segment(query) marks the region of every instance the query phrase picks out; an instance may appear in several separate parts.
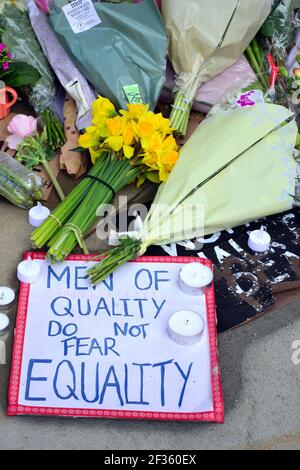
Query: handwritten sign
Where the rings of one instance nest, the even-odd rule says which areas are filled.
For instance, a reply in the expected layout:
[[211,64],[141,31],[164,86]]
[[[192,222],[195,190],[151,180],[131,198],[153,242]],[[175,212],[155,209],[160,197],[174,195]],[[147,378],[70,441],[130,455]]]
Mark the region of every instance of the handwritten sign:
[[[222,422],[224,413],[216,347],[216,321],[213,288],[209,289],[206,296],[192,297],[185,294],[178,288],[178,274],[184,263],[191,262],[191,258],[144,258],[124,266],[99,286],[93,288],[85,277],[88,264],[84,256],[72,256],[65,264],[49,265],[42,254],[27,254],[34,257],[41,266],[40,280],[32,286],[22,284],[17,322],[8,409],[8,415],[30,414],[107,417],[141,419],[190,420],[201,420]],[[201,342],[195,346],[182,346],[174,342],[168,334],[168,320],[173,313],[183,309],[199,312],[205,321],[205,330]],[[196,260],[211,266],[209,260]]]

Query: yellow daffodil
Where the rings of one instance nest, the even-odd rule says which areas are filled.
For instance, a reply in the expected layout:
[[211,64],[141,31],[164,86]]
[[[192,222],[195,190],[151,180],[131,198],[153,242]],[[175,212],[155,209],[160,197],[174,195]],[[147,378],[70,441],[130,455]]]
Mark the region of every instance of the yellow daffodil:
[[123,139],[124,143],[123,148],[124,156],[129,159],[130,159],[134,156],[135,152],[135,148],[134,148],[133,144],[135,141],[135,133],[131,124],[129,123],[130,124],[126,124],[123,130]]
[[156,115],[157,123],[157,129],[162,135],[164,139],[167,135],[172,133],[174,129],[170,127],[170,120],[166,118],[163,117],[161,113]]
[[177,151],[172,151],[165,153],[161,158],[161,162],[170,172],[176,163],[179,157],[179,155]]
[[170,173],[163,164],[160,163],[159,166],[159,178],[161,182],[166,182],[168,178]]
[[158,152],[163,150],[163,139],[160,133],[156,132],[155,132],[149,137],[145,138],[141,140],[142,147],[145,151],[150,153],[154,152]]
[[124,156],[129,159],[130,159],[134,156],[135,152],[135,148],[127,145],[123,145],[123,150]]
[[146,152],[144,155],[142,162],[144,164],[150,168],[154,170],[158,170],[158,158],[156,153],[150,153]]
[[132,125],[137,136],[142,139],[149,138],[157,129],[157,122],[156,117],[154,113],[148,112],[148,113],[141,117],[141,118],[137,123],[133,122],[132,121]]
[[86,129],[86,130],[85,134],[80,135],[79,140],[79,145],[83,148],[89,149],[88,148],[97,146],[99,143],[99,136],[98,127],[96,126],[91,126]]
[[164,141],[163,143],[162,150],[165,152],[177,151],[178,150],[178,146],[176,141],[173,135],[169,135]]
[[99,126],[103,126],[105,119],[112,118],[117,115],[117,113],[114,106],[111,102],[111,101],[106,98],[99,96],[97,100],[94,102],[92,106],[93,124]]
[[138,121],[141,117],[147,113],[149,109],[149,105],[139,104],[128,104],[128,111],[122,110],[121,109],[120,114],[128,121]]
[[129,123],[124,126],[123,131],[124,144],[130,146],[134,143],[135,139],[135,133],[133,128],[131,124]]
[[119,152],[122,149],[123,145],[123,137],[121,136],[110,136],[112,137],[108,137],[104,142],[104,145],[108,147],[115,152]]
[[110,147],[113,151],[118,152],[122,149],[124,141],[122,134],[123,132],[124,122],[120,116],[116,116],[116,117],[109,119],[106,120],[106,124],[108,131],[109,135],[104,142],[105,145]]
[[120,116],[116,116],[116,117],[109,119],[106,120],[106,125],[110,136],[119,136],[122,134],[124,126],[124,121]]
[[138,104],[128,104],[128,111],[122,110],[118,115],[113,104],[107,99],[100,96],[93,105],[93,125],[87,128],[85,134],[81,135],[78,143],[81,147],[89,149],[93,164],[106,152],[117,152],[119,158],[134,159],[132,164],[144,166],[144,173],[138,177],[138,187],[147,180],[157,183],[166,181],[179,156],[177,143],[172,134],[172,130],[169,119],[164,118],[162,114],[156,114],[150,111],[148,105]]

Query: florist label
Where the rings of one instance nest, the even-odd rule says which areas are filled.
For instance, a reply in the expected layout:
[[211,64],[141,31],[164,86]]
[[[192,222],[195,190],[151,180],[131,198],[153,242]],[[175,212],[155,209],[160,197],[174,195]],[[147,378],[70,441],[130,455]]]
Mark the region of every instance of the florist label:
[[64,6],[63,9],[65,15],[72,29],[75,34],[81,33],[90,29],[96,26],[102,22],[96,11],[94,6],[91,0],[76,0]]
[[[64,263],[50,266],[44,259],[38,259],[42,273],[38,282],[30,286],[22,284],[9,398],[9,414],[49,414],[53,413],[59,415],[147,418],[147,413],[156,413],[153,417],[165,419],[179,419],[203,420],[203,412],[207,421],[222,420],[222,402],[220,380],[218,372],[215,329],[216,324],[213,288],[209,289],[208,297],[203,296],[193,297],[185,294],[178,288],[178,275],[186,257],[177,262],[177,258],[145,258],[125,265],[100,285],[92,287],[85,278],[86,270],[89,264],[81,257],[74,257]],[[192,346],[182,346],[172,340],[168,332],[168,322],[171,315],[181,309],[193,310],[203,316],[205,328],[201,342]],[[19,348],[21,343],[23,348],[21,354]],[[218,418],[214,415],[217,407]]]

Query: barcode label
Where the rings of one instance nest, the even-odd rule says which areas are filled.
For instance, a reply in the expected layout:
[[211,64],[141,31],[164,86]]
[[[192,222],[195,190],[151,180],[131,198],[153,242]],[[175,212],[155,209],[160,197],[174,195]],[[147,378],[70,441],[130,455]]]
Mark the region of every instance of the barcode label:
[[94,6],[91,0],[76,0],[68,4],[63,7],[63,11],[74,33],[78,34],[88,30],[96,26],[102,22],[99,16],[96,11]]

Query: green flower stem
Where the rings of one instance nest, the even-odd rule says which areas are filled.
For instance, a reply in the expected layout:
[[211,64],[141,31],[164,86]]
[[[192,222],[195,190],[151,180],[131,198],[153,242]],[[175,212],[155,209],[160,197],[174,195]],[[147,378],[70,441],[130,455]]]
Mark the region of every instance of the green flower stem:
[[[62,261],[71,253],[78,243],[78,237],[73,229],[84,238],[97,220],[97,211],[99,206],[107,204],[111,202],[113,198],[113,194],[111,190],[99,181],[94,181],[88,193],[74,214],[68,221],[68,226],[61,229],[49,243],[48,259],[52,262],[58,262]],[[99,177],[114,189],[116,193],[131,182],[144,171],[144,168],[139,166],[135,167],[127,160],[120,160],[113,154],[109,153],[99,159],[104,161],[101,173]]]
[[180,91],[178,91],[175,96],[175,98],[172,112],[170,116],[171,127],[174,128],[179,135],[185,136],[187,131],[190,113],[191,111],[191,104],[186,101],[184,94]]
[[261,67],[258,62],[254,51],[253,50],[251,44],[246,50],[247,55],[251,66],[261,83],[265,91],[269,90],[269,85],[263,73],[262,72]]
[[[84,178],[65,199],[64,201],[59,204],[57,208],[53,211],[51,216],[38,228],[32,233],[31,240],[34,247],[41,249],[58,233],[60,229],[73,215],[87,194],[93,184],[93,180],[89,178]],[[101,174],[104,161],[100,158],[95,165],[91,168],[89,175],[93,177],[97,177]]]
[[46,159],[42,159],[41,162],[51,181],[59,196],[61,200],[61,201],[65,200],[65,196],[60,185],[51,168],[47,160]]
[[101,261],[95,264],[87,273],[92,284],[96,285],[106,279],[121,266],[127,262],[133,260],[137,258],[139,254],[141,245],[139,241],[130,239],[122,240],[121,246],[114,249],[110,251],[108,256]]

